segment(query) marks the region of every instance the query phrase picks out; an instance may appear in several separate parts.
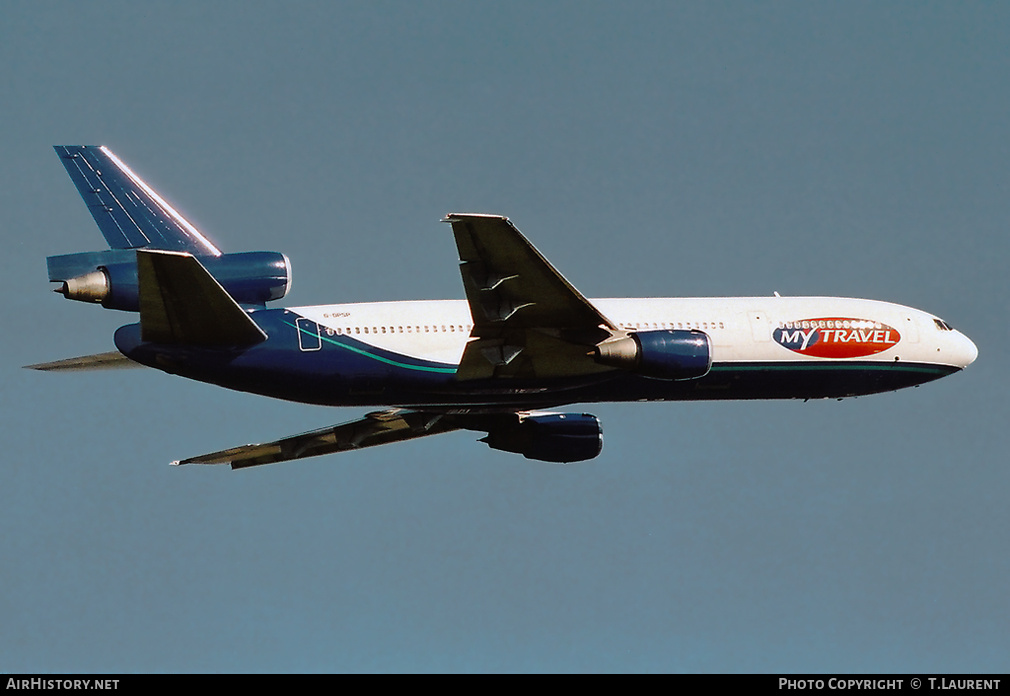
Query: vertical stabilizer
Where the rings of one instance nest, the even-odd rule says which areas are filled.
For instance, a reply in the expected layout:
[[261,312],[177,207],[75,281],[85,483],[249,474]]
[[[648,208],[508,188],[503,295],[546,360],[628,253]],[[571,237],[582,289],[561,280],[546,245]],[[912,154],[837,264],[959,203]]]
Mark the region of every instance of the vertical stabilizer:
[[103,146],[55,146],[56,151],[98,226],[112,249],[128,249],[145,248],[185,252],[200,256],[219,256],[221,251],[108,149]]

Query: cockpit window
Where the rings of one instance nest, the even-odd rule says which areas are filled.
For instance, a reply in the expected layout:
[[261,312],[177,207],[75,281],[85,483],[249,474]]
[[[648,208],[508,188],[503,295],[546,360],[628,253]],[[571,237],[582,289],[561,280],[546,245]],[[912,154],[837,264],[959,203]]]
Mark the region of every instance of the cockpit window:
[[934,322],[938,329],[945,331],[951,331],[954,329],[944,321],[938,318],[934,318]]

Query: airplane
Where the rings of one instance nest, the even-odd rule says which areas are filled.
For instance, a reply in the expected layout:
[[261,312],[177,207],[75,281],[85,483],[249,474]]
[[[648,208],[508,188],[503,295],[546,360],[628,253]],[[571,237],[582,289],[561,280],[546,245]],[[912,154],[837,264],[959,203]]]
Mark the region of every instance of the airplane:
[[356,420],[260,444],[251,444],[171,462],[175,464],[227,464],[236,469],[341,452],[459,430],[477,431],[489,447],[539,461],[563,463],[591,460],[602,451],[602,426],[593,414],[550,410],[564,405],[597,402],[847,398],[916,386],[959,371],[977,359],[975,343],[935,315],[898,304],[864,299],[825,297],[769,297],[586,299],[503,215],[451,213],[446,216],[458,249],[465,300],[375,302],[280,308],[267,307],[286,295],[291,283],[291,261],[279,252],[224,253],[105,146],[56,146],[56,151],[107,242],[109,249],[47,257],[49,278],[63,297],[139,314],[139,322],[121,326],[113,336],[117,351],[27,366],[36,370],[63,371],[143,366],[236,390],[308,404],[381,408]]

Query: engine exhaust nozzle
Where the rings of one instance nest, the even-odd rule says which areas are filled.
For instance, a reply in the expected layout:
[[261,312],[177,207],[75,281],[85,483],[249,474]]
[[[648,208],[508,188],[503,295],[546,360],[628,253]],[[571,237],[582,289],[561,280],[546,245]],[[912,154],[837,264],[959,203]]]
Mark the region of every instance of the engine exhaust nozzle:
[[110,287],[108,278],[104,270],[96,270],[83,275],[63,280],[61,286],[53,290],[68,299],[93,303],[102,303],[108,295]]

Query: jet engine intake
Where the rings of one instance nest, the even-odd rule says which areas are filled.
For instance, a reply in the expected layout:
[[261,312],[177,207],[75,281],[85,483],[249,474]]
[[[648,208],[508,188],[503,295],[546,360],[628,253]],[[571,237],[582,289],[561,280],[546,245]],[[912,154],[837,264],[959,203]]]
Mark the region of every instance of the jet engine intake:
[[593,355],[597,363],[627,370],[646,377],[665,380],[688,380],[703,377],[710,370],[712,362],[711,339],[705,332],[694,330],[658,330],[632,333],[626,336],[605,341],[596,346]]
[[493,449],[521,454],[529,459],[557,463],[571,463],[595,458],[602,450],[602,428],[598,418],[590,414],[558,413],[544,413],[522,417],[516,422],[494,428],[481,440]]

